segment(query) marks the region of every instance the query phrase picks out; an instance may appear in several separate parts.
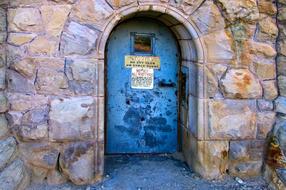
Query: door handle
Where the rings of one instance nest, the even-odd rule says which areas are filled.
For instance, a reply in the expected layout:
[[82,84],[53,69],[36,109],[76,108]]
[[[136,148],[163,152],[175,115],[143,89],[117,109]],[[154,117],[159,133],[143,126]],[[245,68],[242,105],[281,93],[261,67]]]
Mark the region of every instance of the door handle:
[[169,88],[176,87],[176,84],[173,82],[171,82],[159,81],[158,86],[164,88]]

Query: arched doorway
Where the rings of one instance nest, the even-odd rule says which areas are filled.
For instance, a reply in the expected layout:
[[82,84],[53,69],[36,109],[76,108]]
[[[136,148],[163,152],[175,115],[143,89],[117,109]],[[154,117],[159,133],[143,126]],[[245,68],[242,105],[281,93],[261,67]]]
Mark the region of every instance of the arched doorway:
[[[104,60],[104,72],[107,71],[107,57],[106,48],[108,44],[108,39],[115,28],[121,23],[129,19],[140,18],[150,18],[161,22],[173,32],[178,43],[181,55],[181,57],[179,65],[181,66],[182,76],[179,80],[186,85],[185,87],[181,86],[180,89],[185,89],[185,101],[180,100],[179,102],[178,111],[179,119],[177,127],[181,130],[180,134],[181,140],[181,149],[188,164],[197,172],[206,177],[211,176],[217,176],[217,170],[213,173],[205,172],[205,167],[210,167],[203,165],[204,159],[209,159],[207,154],[201,156],[200,151],[209,151],[205,144],[206,127],[208,122],[207,105],[207,101],[203,101],[206,96],[206,89],[208,84],[206,82],[206,76],[204,73],[207,53],[205,52],[206,48],[204,46],[203,39],[200,38],[200,32],[192,21],[183,16],[180,12],[170,7],[155,7],[145,5],[147,6],[140,6],[135,9],[131,7],[117,10],[117,14],[112,17],[109,22],[102,31],[102,34],[99,38],[97,44],[97,56],[99,60]],[[106,87],[107,81],[107,73],[105,72],[104,79],[104,83],[99,82],[99,94],[105,95],[100,102],[98,109],[99,114],[97,119],[100,121],[99,130],[100,133],[105,134],[105,136],[98,136],[98,142],[102,145],[95,160],[99,163],[103,162],[106,151],[106,133],[108,113],[105,110],[105,113],[100,112],[106,103],[107,95]],[[99,171],[104,172],[103,164],[100,164]]]
[[[120,24],[115,28],[110,36],[106,50],[107,58],[107,80],[106,87],[107,91],[106,110],[107,115],[106,142],[106,153],[110,154],[119,153],[174,153],[179,149],[178,144],[178,139],[181,139],[179,134],[178,111],[179,100],[183,97],[179,87],[180,54],[176,39],[168,27],[158,21],[144,18],[136,18],[126,21]],[[183,85],[186,92],[186,84]]]

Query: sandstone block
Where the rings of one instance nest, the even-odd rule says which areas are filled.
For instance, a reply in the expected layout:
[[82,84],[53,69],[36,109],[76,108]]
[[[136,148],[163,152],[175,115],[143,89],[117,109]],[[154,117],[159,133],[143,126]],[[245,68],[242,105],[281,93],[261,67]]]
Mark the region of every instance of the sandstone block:
[[107,0],[108,3],[115,9],[121,8],[122,7],[127,6],[131,4],[136,2],[136,0]]
[[[16,142],[14,138],[12,137],[10,137],[4,140],[0,141],[0,170],[1,170],[15,158],[17,151]],[[1,177],[1,173],[0,175]]]
[[5,83],[6,79],[6,68],[2,67],[4,68],[0,68],[0,90],[4,90],[6,87],[6,81]]
[[8,89],[10,92],[25,93],[35,93],[34,81],[32,80],[30,80],[24,77],[18,73],[12,70],[7,70],[7,75]]
[[213,61],[215,62],[219,60],[221,61],[224,60],[231,60],[234,56],[234,54],[232,50],[232,41],[229,35],[223,30],[219,31],[217,31],[202,37],[205,43],[207,52],[208,52],[208,57],[209,61]]
[[43,106],[38,108],[32,109],[28,111],[23,114],[22,123],[24,125],[33,125],[46,124],[48,121],[48,116],[49,110],[48,106]]
[[281,75],[279,76],[278,77],[278,83],[279,91],[281,96],[285,96],[286,98],[286,76]]
[[36,66],[34,63],[32,58],[26,58],[22,60],[13,64],[12,66],[11,64],[11,68],[12,68],[22,75],[28,78],[32,78],[35,74]]
[[220,82],[220,87],[222,91],[224,96],[228,98],[258,98],[262,97],[262,88],[259,81],[249,70],[245,69],[229,69],[221,79]]
[[94,91],[94,83],[96,79],[97,71],[97,61],[95,60],[81,60],[75,59],[77,60],[68,60],[66,63],[66,74],[69,80],[69,84],[70,86],[76,94],[91,95]]
[[276,8],[275,3],[267,0],[262,0],[258,1],[258,8],[260,13],[269,14],[267,15],[272,15],[272,16],[276,14],[277,13],[277,9]]
[[278,118],[276,122],[275,126],[273,130],[273,135],[277,137],[279,144],[279,145],[282,150],[285,156],[286,152],[286,120],[283,116],[283,118]]
[[5,114],[8,121],[9,125],[11,128],[18,127],[20,125],[21,125],[23,113],[19,111],[10,111]]
[[279,21],[283,21],[282,22],[286,20],[286,7],[284,6],[280,6],[278,10],[279,13],[277,17]]
[[261,99],[257,101],[258,109],[261,111],[272,111],[274,109],[274,105],[272,101],[268,100]]
[[94,167],[95,169],[94,160],[94,156],[95,156],[93,143],[89,142],[77,142],[79,143],[74,143],[69,145],[60,156],[60,165],[62,169],[64,174],[74,183],[78,185],[86,184],[91,182],[93,180],[94,176]]
[[31,165],[42,168],[47,169],[53,170],[57,168],[56,167],[59,155],[59,151],[56,149],[45,143],[22,143],[19,148],[21,153],[27,162],[28,163]]
[[286,114],[286,98],[281,96],[280,96],[275,100],[276,112]]
[[263,56],[265,58],[272,58],[276,56],[276,52],[275,48],[268,44],[259,42],[256,42],[252,40],[250,40],[248,41],[250,48],[250,53],[252,53],[254,55]]
[[56,170],[51,170],[48,174],[47,179],[47,183],[50,185],[59,185],[67,182],[67,180],[65,176],[63,174]]
[[7,95],[10,105],[10,110],[13,111],[26,111],[31,109],[40,107],[44,106],[48,104],[48,97],[47,97],[43,95],[29,95],[17,93],[8,93],[8,95]]
[[233,1],[225,0],[217,0],[218,4],[224,11],[226,17],[229,22],[233,22],[237,20],[242,20],[247,22],[251,22],[251,23],[256,20],[259,19],[259,11],[257,6],[257,2],[254,0],[237,0]]
[[211,100],[209,103],[209,126],[208,131],[210,139],[252,139],[256,137],[256,106],[254,101],[232,100]]
[[0,31],[6,31],[7,26],[5,25],[7,25],[6,22],[6,11],[2,8],[0,8]]
[[27,43],[31,42],[37,35],[32,33],[26,34],[28,33],[9,33],[8,39],[8,43],[9,43],[16,46],[20,46]]
[[0,44],[7,42],[6,41],[7,36],[6,32],[0,32]]
[[17,159],[0,173],[0,187],[4,189],[25,189],[29,184],[29,176],[28,172],[27,172],[24,164],[22,160]]
[[7,111],[8,109],[8,104],[6,96],[5,97],[4,93],[0,93],[0,113],[3,113]]
[[61,45],[61,49],[65,55],[70,55],[74,54],[85,55],[89,53],[94,47],[98,36],[97,32],[96,32],[88,27],[77,23],[75,22],[71,22],[68,27],[66,31],[63,33]]
[[59,141],[74,140],[82,138],[85,139],[92,138],[93,134],[92,129],[94,125],[94,98],[87,96],[85,97],[79,97],[67,98],[55,99],[51,101],[50,122],[50,134],[49,136],[52,141]]
[[264,98],[270,100],[274,100],[278,95],[278,91],[277,87],[276,82],[275,80],[272,80],[268,81],[263,81],[262,84],[264,94]]
[[4,114],[1,114],[0,117],[0,138],[2,138],[7,135],[8,131],[9,133],[8,127],[8,123],[6,118]]
[[42,30],[42,22],[41,15],[39,10],[35,8],[19,8],[15,9],[8,9],[8,20],[9,26],[8,24],[9,31],[13,31],[18,32],[22,31],[33,32],[38,32]]
[[[101,26],[106,24],[107,19],[111,16],[113,11],[111,7],[103,0],[79,0],[74,7],[73,11],[72,9],[71,17],[74,18],[81,23],[86,23],[95,25],[101,27]],[[121,1],[127,3],[128,1],[129,0],[125,1]]]
[[17,131],[17,137],[22,141],[31,141],[47,139],[48,135],[48,128],[47,124],[39,124],[41,125],[36,125],[24,126],[26,125],[18,126]]
[[267,135],[272,129],[275,123],[276,117],[276,116],[275,112],[258,112],[257,115],[257,138],[260,139],[265,139]]
[[195,11],[191,18],[196,24],[200,31],[205,34],[208,33],[224,29],[225,25],[224,19],[223,18],[217,6],[211,1],[205,1],[199,9]]
[[54,68],[44,67],[42,67],[38,69],[36,84],[36,87],[37,91],[44,93],[48,93],[55,94],[63,92],[64,90],[68,88],[68,84],[67,79],[63,71],[62,72],[63,68],[58,69]]
[[275,40],[278,35],[278,29],[276,23],[276,22],[272,17],[268,16],[267,17],[259,21],[258,26],[258,31],[257,36],[258,40],[263,42],[268,41],[275,41]]
[[272,62],[264,62],[262,58],[261,61],[259,61],[255,63],[254,64],[254,71],[260,79],[265,80],[273,79],[276,78],[276,66],[274,61]]
[[191,146],[187,153],[190,158],[188,162],[196,172],[200,174],[203,177],[209,179],[221,178],[222,176],[226,174],[226,171],[228,167],[228,155],[229,145],[227,141],[198,141],[194,139],[190,139],[192,140],[189,142]]
[[282,56],[281,55],[277,56],[277,71],[279,75],[283,75],[286,76],[286,56]]
[[55,54],[57,49],[58,49],[58,45],[59,45],[57,41],[51,38],[49,38],[45,36],[38,36],[37,38],[30,43],[28,49],[30,53],[30,54],[39,55],[53,55]]
[[14,1],[10,1],[10,6],[15,7],[30,6],[41,5],[43,2],[43,0],[12,0]]
[[46,28],[46,30],[50,35],[58,37],[61,33],[63,29],[65,23],[67,19],[67,17],[71,9],[71,6],[69,5],[53,5],[51,6],[42,6],[40,10],[43,18],[44,24]]
[[280,40],[279,42],[278,40],[277,52],[278,52],[284,56],[286,56],[286,40]]
[[245,177],[257,176],[261,175],[263,162],[261,161],[246,161],[248,162],[243,162],[231,163],[229,169],[230,173],[232,176]]
[[249,141],[232,141],[230,142],[229,153],[229,157],[231,162],[244,161],[250,160],[253,161],[261,161],[263,158],[263,150],[265,145],[265,141],[263,140],[251,140],[253,141],[247,140]]

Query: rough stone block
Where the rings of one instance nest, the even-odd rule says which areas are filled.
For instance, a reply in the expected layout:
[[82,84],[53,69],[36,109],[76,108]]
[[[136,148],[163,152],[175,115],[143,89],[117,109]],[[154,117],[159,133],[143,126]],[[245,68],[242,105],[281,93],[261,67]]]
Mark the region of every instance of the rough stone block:
[[66,66],[65,73],[67,76],[69,81],[69,85],[71,89],[75,92],[75,94],[87,95],[91,95],[96,92],[95,91],[95,87],[94,83],[96,82],[97,74],[98,76],[97,65],[97,60],[87,59],[77,59],[73,60],[67,60],[66,62]]
[[265,139],[267,135],[271,130],[273,128],[276,118],[276,113],[274,112],[258,112],[257,115],[257,138],[260,139]]
[[[10,137],[4,140],[0,141],[0,170],[1,170],[15,158],[17,152],[16,141],[13,137]],[[0,175],[1,177],[1,173]]]
[[8,127],[8,122],[4,114],[1,114],[0,117],[0,138],[1,138],[5,137],[8,133],[9,132]]
[[261,161],[248,161],[246,162],[241,162],[233,163],[229,164],[229,169],[230,175],[235,176],[241,177],[244,178],[248,178],[252,176],[257,176],[261,175],[263,162]]
[[8,27],[9,31],[13,31],[18,32],[22,31],[33,32],[37,32],[41,31],[43,27],[42,25],[42,21],[41,14],[39,10],[35,8],[19,8],[15,9],[8,9],[8,23],[9,23]]
[[24,77],[18,73],[12,70],[7,70],[7,75],[8,89],[10,92],[23,93],[35,93],[34,81],[32,80],[30,80]]
[[19,147],[21,154],[28,164],[45,169],[54,170],[56,169],[56,167],[58,160],[59,154],[59,150],[58,150],[52,146],[46,143],[21,143]]
[[95,166],[94,157],[95,156],[94,149],[94,143],[90,142],[76,142],[78,143],[73,143],[67,146],[62,154],[61,153],[60,160],[60,165],[62,169],[64,174],[74,183],[78,185],[87,184],[92,182],[95,176],[94,170]]
[[16,46],[20,46],[27,43],[31,42],[37,35],[33,33],[9,33],[8,39],[8,43],[9,43]]
[[49,132],[50,132],[49,138],[53,141],[66,141],[82,139],[89,139],[94,136],[93,132],[94,122],[94,98],[87,96],[83,97],[62,98],[51,100],[50,123],[50,128]]
[[58,37],[61,33],[63,29],[65,23],[67,19],[69,12],[70,14],[71,6],[69,5],[53,5],[51,6],[42,6],[40,9],[43,19],[44,23],[47,33],[48,33],[53,36]]
[[48,97],[47,97],[43,95],[29,95],[17,93],[8,93],[7,96],[9,101],[10,107],[10,111],[26,111],[31,109],[38,108],[44,106],[48,104]]
[[234,58],[234,54],[232,50],[232,41],[230,37],[225,30],[220,30],[222,31],[217,31],[202,37],[205,43],[207,52],[208,52],[208,61],[211,62],[213,61],[214,62],[230,60]]
[[57,52],[59,44],[58,41],[53,38],[52,38],[45,36],[39,36],[33,40],[29,45],[28,50],[30,54],[35,55],[49,55],[47,56],[55,55]]
[[259,12],[257,4],[258,3],[254,0],[246,0],[248,1],[242,0],[237,0],[233,1],[225,0],[218,0],[218,5],[224,10],[225,16],[228,21],[233,22],[237,20],[242,20],[248,22],[252,22],[258,19],[259,19]]
[[215,31],[224,29],[225,25],[225,23],[220,11],[219,10],[217,6],[211,1],[205,1],[199,8],[199,9],[195,11],[191,18],[195,23],[201,32],[205,34]]
[[6,19],[6,10],[2,8],[0,8],[0,31],[6,31],[7,26]]
[[259,99],[257,102],[258,107],[259,111],[272,111],[274,109],[274,105],[272,101],[269,100]]
[[221,178],[225,174],[228,167],[228,152],[229,146],[227,141],[198,141],[189,133],[188,139],[189,143],[188,150],[184,150],[187,157],[188,164],[194,169],[194,171],[198,173],[203,177],[209,179]]
[[22,75],[28,78],[30,78],[34,77],[36,70],[36,65],[34,63],[32,58],[26,58],[18,62],[15,62],[12,66],[11,64],[11,68],[12,68]]
[[264,140],[249,140],[245,141],[232,141],[230,142],[229,153],[229,158],[231,162],[244,161],[259,161],[263,160],[263,157],[265,142]]
[[0,113],[4,113],[5,112],[9,109],[7,100],[6,96],[3,92],[1,93],[0,94]]
[[210,139],[252,139],[256,137],[256,106],[255,101],[231,100],[211,100],[209,103],[209,123],[208,134]]
[[281,96],[280,96],[275,100],[276,112],[286,114],[286,98]]
[[278,92],[277,85],[275,80],[270,80],[268,81],[262,81],[262,85],[264,94],[264,98],[269,100],[273,100],[278,96]]
[[278,77],[278,84],[280,95],[286,97],[286,76],[281,75],[279,76]]
[[98,35],[96,31],[86,26],[79,24],[75,22],[71,22],[62,36],[61,45],[60,50],[66,55],[78,54],[79,55],[85,55],[87,54],[94,48]]
[[29,185],[30,181],[28,172],[27,172],[23,161],[22,161],[18,159],[11,164],[3,170],[0,174],[0,187],[4,189],[25,189]]
[[286,76],[286,57],[284,56],[279,55],[278,57],[277,55],[277,71],[279,75],[283,75]]
[[[94,25],[98,27],[101,27],[107,23],[107,19],[112,15],[112,9],[108,4],[108,3],[103,0],[79,0],[74,7],[70,16],[81,23],[90,24]],[[125,0],[124,3],[128,3],[129,0]],[[121,4],[121,1],[117,1],[118,4]]]
[[262,97],[262,88],[259,81],[249,70],[245,69],[229,69],[223,77],[221,78],[220,83],[220,87],[222,91],[224,96],[228,98],[258,98]]

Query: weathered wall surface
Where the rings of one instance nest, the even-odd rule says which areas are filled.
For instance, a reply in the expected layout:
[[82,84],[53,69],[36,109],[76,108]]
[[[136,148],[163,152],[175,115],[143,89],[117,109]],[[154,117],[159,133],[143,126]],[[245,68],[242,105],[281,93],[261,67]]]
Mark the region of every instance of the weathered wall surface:
[[[266,0],[208,0],[204,1],[184,0],[180,1],[166,0],[128,0],[124,1],[106,0],[13,0],[1,3],[0,16],[0,66],[0,112],[7,115],[1,114],[0,144],[5,143],[7,139],[13,144],[15,154],[4,163],[0,175],[8,176],[9,167],[23,169],[23,174],[28,171],[33,181],[41,182],[46,179],[51,184],[58,184],[70,180],[77,184],[93,183],[99,179],[103,172],[104,140],[104,43],[109,34],[105,31],[110,31],[120,19],[132,13],[143,11],[157,11],[175,16],[182,25],[191,23],[195,32],[191,34],[195,43],[201,42],[203,50],[197,47],[198,60],[189,60],[187,55],[185,61],[189,63],[190,73],[189,80],[202,82],[200,84],[190,83],[189,102],[189,113],[185,115],[184,132],[184,152],[190,165],[200,174],[207,178],[219,178],[228,171],[231,175],[244,177],[260,174],[263,162],[265,140],[275,121],[274,101],[278,95],[275,57],[277,44],[279,54],[278,61],[278,79],[280,96],[276,101],[276,111],[286,114],[283,96],[286,92],[284,75],[285,51],[285,45],[283,41],[276,44],[278,29],[276,23],[276,1]],[[180,40],[183,55],[192,54],[194,46]],[[284,39],[285,28],[283,24],[279,24],[280,32],[280,39]],[[27,178],[19,177],[18,185]],[[279,23],[286,19],[281,14]],[[0,188],[3,183],[0,176]],[[7,155],[6,150],[0,154]],[[281,12],[285,11],[281,5]],[[7,117],[10,134],[8,131]]]
[[264,173],[265,178],[269,181],[269,186],[273,189],[277,189],[281,190],[286,188],[286,116],[286,112],[285,108],[286,104],[286,67],[286,13],[286,0],[278,0],[276,3],[278,9],[276,22],[277,22],[279,33],[276,46],[277,54],[276,62],[277,66],[277,75],[279,94],[278,98],[275,100],[275,104],[277,115],[277,119],[275,125],[273,129],[269,135],[269,143],[267,151],[266,162]]

